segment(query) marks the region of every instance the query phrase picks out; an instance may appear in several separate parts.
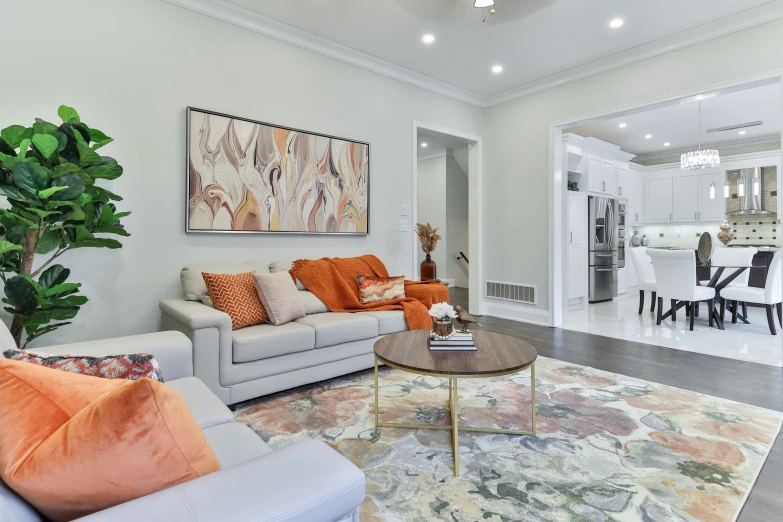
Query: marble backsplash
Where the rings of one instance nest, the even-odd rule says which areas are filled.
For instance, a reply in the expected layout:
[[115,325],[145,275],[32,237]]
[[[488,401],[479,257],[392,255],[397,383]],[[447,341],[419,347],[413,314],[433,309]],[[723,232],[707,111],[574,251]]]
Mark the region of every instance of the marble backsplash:
[[[703,222],[688,224],[672,224],[629,226],[628,237],[631,237],[636,230],[641,235],[647,235],[650,247],[659,247],[697,248],[700,235],[705,232],[709,232],[716,241],[721,222]],[[729,222],[734,230],[735,239],[729,244],[776,245],[781,246],[781,223],[777,216],[772,216],[730,216]]]

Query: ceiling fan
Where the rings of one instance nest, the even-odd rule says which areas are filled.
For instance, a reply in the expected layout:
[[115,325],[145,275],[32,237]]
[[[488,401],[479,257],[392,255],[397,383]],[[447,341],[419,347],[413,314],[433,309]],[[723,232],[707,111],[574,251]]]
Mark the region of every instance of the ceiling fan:
[[489,13],[494,15],[496,11],[494,7],[494,0],[474,0],[474,8],[478,8],[481,9],[482,15],[481,22],[485,22],[486,18],[484,10],[489,6]]

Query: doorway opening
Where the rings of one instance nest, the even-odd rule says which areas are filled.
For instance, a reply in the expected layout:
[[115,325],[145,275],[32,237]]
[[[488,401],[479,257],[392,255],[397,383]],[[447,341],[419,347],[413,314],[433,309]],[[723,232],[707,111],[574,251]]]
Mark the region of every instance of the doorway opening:
[[449,286],[453,301],[478,315],[483,314],[482,276],[483,254],[480,249],[481,237],[481,138],[421,123],[414,123],[414,203],[412,211],[412,239],[414,247],[413,274],[422,279],[422,263],[427,258],[416,233],[416,225],[429,223],[441,237],[435,250],[430,253],[427,267],[435,271],[434,277]]

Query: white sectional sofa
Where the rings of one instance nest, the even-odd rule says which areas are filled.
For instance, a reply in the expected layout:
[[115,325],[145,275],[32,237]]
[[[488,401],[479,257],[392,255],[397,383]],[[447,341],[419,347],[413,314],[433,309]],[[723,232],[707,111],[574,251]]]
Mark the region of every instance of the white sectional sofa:
[[[323,442],[311,440],[294,444],[274,452],[248,427],[235,422],[232,412],[193,374],[193,350],[190,340],[177,331],[150,334],[49,347],[39,351],[55,354],[107,355],[144,352],[153,354],[158,361],[164,381],[184,399],[204,433],[221,466],[220,471],[79,519],[85,522],[191,522],[197,520],[203,522],[359,522],[359,506],[365,498],[365,478],[363,472]],[[0,480],[0,522],[44,522],[44,518]],[[0,335],[0,358],[4,349],[15,347],[6,329],[6,335]]]
[[263,324],[232,331],[230,316],[211,307],[202,273],[276,272],[290,269],[292,262],[278,261],[270,263],[216,264],[195,264],[185,266],[181,272],[182,298],[161,300],[162,329],[182,331],[192,340],[194,348],[194,373],[226,404],[230,405],[261,396],[369,368],[374,364],[373,345],[380,337],[408,329],[402,311],[387,311],[351,313],[333,313],[298,281],[299,294],[305,304],[306,316],[293,322],[278,326]]

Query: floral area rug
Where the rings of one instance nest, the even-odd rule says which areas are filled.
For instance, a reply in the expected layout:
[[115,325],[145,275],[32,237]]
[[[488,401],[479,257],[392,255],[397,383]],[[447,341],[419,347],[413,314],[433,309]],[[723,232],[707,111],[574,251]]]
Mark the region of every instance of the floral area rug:
[[[538,437],[460,432],[460,477],[454,477],[449,430],[374,429],[374,386],[372,370],[243,403],[236,411],[237,420],[249,426],[272,447],[279,448],[304,439],[323,439],[364,471],[367,478],[367,497],[362,507],[362,522],[412,522],[616,521],[735,521],[780,429],[783,414],[777,412],[540,357],[536,367]],[[487,379],[460,379],[459,420],[463,425],[530,429],[529,371],[509,376]],[[449,424],[448,379],[422,376],[385,368],[380,373],[380,410],[382,422]]]

